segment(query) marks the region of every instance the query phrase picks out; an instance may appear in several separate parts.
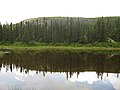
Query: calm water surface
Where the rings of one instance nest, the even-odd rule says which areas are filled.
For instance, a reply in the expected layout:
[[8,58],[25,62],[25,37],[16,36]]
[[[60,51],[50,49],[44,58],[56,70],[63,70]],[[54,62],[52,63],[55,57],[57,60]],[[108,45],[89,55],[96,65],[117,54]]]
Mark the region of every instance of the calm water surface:
[[91,53],[87,53],[83,52],[79,53],[71,52],[45,52],[39,53],[25,52],[27,53],[20,54],[10,53],[6,53],[4,56],[0,57],[0,90],[120,90],[120,79],[119,75],[120,71],[120,55],[106,55]]

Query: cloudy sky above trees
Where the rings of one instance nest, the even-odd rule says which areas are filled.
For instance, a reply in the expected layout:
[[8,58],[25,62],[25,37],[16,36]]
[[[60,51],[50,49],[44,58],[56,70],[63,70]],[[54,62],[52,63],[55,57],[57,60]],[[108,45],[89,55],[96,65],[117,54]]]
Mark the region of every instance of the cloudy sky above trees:
[[110,16],[120,16],[120,10],[119,12],[120,6],[119,4],[120,2],[119,0],[0,0],[0,21],[3,23],[7,22],[11,22],[15,23],[25,19],[38,17],[57,16],[64,16],[81,17],[93,17]]

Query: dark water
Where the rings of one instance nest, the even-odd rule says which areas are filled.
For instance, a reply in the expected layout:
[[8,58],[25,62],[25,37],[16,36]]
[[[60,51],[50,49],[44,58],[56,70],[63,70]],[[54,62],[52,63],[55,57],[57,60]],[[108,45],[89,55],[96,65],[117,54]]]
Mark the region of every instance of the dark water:
[[2,57],[0,57],[0,90],[120,90],[120,79],[119,75],[120,71],[120,55],[106,55],[91,53],[87,53],[83,52],[79,53],[71,52],[46,52],[38,53],[26,52],[28,53],[19,54],[11,53],[7,53]]

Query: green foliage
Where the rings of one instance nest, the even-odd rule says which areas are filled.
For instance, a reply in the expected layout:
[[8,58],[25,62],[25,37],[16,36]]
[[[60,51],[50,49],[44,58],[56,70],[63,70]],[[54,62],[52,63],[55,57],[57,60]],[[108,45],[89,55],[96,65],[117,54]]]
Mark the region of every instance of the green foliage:
[[[10,24],[7,23],[2,25],[1,23],[0,26],[0,44],[9,45],[14,44],[12,45],[17,45],[22,44],[26,46],[28,45],[29,46],[47,45],[62,46],[62,45],[69,46],[67,45],[74,46],[80,46],[86,44],[85,46],[91,46],[97,42],[96,46],[103,46],[107,47],[108,46],[113,46],[113,47],[117,44],[112,44],[110,43],[120,42],[120,17],[115,17],[89,18],[70,17],[40,17],[42,18],[37,18],[25,20],[15,24],[10,23]],[[105,44],[105,42],[108,42],[109,45]],[[117,46],[119,47],[118,43]],[[100,44],[103,43],[103,45]]]
[[86,45],[93,47],[91,46],[95,47],[93,46],[98,47],[115,47],[113,48],[117,47],[120,47],[120,43],[118,42],[114,43],[108,42],[104,42],[98,43],[100,42],[97,42],[93,43],[88,45],[88,44]]
[[39,45],[39,43],[34,41],[32,41],[28,42],[28,45],[31,46],[35,46]]
[[29,46],[25,43],[21,42],[16,42],[11,45],[13,46]]

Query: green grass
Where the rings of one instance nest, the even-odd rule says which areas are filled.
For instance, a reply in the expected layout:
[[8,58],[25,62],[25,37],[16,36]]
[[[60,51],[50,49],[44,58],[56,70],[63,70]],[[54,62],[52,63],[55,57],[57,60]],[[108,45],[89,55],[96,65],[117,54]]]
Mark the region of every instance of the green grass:
[[47,52],[45,51],[53,52],[60,51],[67,52],[65,51],[74,52],[90,52],[94,53],[107,54],[120,54],[120,43],[118,42],[111,43],[107,42],[95,43],[84,44],[74,43],[75,44],[71,43],[73,44],[63,43],[41,43],[32,41],[26,44],[27,43],[17,42],[16,42],[12,44],[8,43],[2,44],[0,46],[0,51],[3,50],[5,50],[7,52],[12,51],[16,53],[24,53],[29,51],[38,52]]
[[75,52],[90,52],[94,53],[107,54],[120,54],[120,48],[108,47],[97,47],[93,46],[95,47],[83,46],[79,47],[71,46],[16,46],[10,45],[12,46],[0,46],[0,50],[10,50],[16,53],[22,53],[20,52],[24,53],[29,51],[38,52],[46,52],[47,51],[52,52],[61,51],[66,52],[64,51]]

